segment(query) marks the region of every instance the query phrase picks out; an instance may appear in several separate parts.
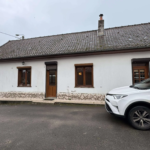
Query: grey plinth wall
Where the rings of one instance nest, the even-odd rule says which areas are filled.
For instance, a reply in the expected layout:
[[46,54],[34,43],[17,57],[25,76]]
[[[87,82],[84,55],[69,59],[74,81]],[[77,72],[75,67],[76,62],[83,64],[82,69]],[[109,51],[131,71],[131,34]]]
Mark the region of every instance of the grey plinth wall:
[[[105,97],[105,95],[103,94],[98,94],[82,93],[65,93],[61,92],[63,93],[58,93],[57,95],[57,99],[64,100],[91,100],[100,101],[104,101]],[[23,92],[0,92],[0,99],[2,98],[6,98],[6,99],[10,98],[17,99],[41,99],[41,100],[45,98],[45,93],[40,93],[36,92],[38,93],[34,92],[36,93],[26,92],[27,93]]]
[[85,93],[58,93],[57,98],[57,99],[61,99],[64,100],[62,99],[67,100],[89,100],[104,101],[105,99],[105,95],[103,94],[99,94],[95,93],[97,94]]
[[43,94],[45,93],[38,93],[34,92],[36,93],[24,92],[0,92],[0,98],[17,98],[15,99],[19,98],[20,100],[20,98],[25,99],[32,99],[30,98],[37,99],[43,99],[45,95]]

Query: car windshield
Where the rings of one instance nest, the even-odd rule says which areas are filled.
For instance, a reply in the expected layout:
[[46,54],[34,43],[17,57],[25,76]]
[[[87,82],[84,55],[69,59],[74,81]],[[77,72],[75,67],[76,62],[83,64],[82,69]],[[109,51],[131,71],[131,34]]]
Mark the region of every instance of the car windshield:
[[142,82],[135,84],[132,86],[131,87],[138,89],[150,89],[150,78],[147,79],[142,81]]

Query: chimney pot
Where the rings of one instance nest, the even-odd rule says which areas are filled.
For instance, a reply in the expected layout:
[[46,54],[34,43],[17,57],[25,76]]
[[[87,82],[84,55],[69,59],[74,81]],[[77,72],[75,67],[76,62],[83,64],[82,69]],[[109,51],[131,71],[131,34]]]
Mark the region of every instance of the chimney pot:
[[103,14],[101,14],[99,16],[101,21],[102,19],[103,21]]

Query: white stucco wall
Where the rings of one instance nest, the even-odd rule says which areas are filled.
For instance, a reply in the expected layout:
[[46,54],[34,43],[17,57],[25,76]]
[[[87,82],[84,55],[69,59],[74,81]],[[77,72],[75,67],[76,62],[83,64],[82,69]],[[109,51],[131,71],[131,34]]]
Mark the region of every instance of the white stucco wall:
[[[13,62],[0,62],[0,92],[18,91],[27,92],[44,92],[45,94],[45,80],[46,67],[44,63],[44,62],[53,61],[57,61],[58,63],[57,76],[57,93],[61,92],[65,92],[84,93],[99,93],[103,94],[114,88],[122,86],[131,85],[132,83],[132,76],[131,59],[136,58],[147,58],[150,56],[150,52],[140,52],[136,53],[132,53],[114,54],[88,56],[63,58],[50,59],[42,60],[25,61],[25,66],[31,66],[32,68],[31,87],[17,87],[18,79],[18,71],[17,67],[22,66],[22,62],[21,61]],[[94,88],[75,88],[75,71],[74,64],[81,64],[83,63],[93,63],[94,84]]]

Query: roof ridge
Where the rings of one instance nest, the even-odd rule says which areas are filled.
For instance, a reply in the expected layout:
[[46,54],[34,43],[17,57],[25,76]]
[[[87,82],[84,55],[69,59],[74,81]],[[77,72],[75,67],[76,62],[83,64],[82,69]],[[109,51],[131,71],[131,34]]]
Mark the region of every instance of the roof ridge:
[[[60,36],[72,34],[76,34],[89,32],[98,31],[96,30],[88,30],[88,31],[74,32],[61,34],[57,34],[53,35],[43,36],[35,37],[24,39],[23,40],[27,40],[40,38],[49,37],[56,36]],[[22,41],[22,38],[21,40],[9,40],[12,41]]]
[[9,41],[1,45],[0,48],[4,46],[5,45],[11,41],[9,39]]
[[[53,35],[43,36],[35,37],[24,39],[22,40],[27,40],[41,38],[51,37],[56,36],[60,36],[72,34],[77,34],[91,32],[97,31],[97,29],[95,30],[91,30],[78,32],[74,32],[61,34],[57,34]],[[105,30],[114,29],[126,27],[130,27],[134,26],[145,25],[150,24],[150,22],[146,23],[137,24],[129,25],[115,27],[107,28],[103,29]],[[8,42],[15,41],[23,41],[21,40],[11,40]],[[6,44],[5,42],[4,46]]]
[[146,23],[137,24],[129,25],[121,26],[108,28],[105,28],[105,30],[117,28],[129,27],[134,26],[145,25],[150,24],[150,22],[148,22]]

